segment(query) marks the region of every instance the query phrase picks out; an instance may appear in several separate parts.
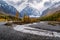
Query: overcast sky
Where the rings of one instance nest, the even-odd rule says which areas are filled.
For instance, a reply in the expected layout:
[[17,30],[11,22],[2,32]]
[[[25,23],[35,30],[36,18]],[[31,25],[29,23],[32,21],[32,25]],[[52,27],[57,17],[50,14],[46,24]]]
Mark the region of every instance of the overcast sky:
[[[3,0],[5,1],[10,5],[14,6],[18,11],[22,11],[26,6],[26,5],[30,4],[28,5],[39,10],[43,9],[44,8],[48,7],[56,2],[59,2],[60,0]],[[46,5],[43,4],[47,3],[46,4]]]

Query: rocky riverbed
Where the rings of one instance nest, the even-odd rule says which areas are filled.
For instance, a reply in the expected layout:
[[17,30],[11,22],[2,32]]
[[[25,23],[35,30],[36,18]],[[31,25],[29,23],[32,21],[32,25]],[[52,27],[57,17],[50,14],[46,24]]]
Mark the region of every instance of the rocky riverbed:
[[[53,37],[50,37],[50,36],[36,35],[36,34],[31,34],[31,33],[22,32],[23,30],[22,31],[21,30],[19,31],[12,28],[15,28],[16,26],[15,27],[10,27],[10,26],[0,25],[0,40],[60,40],[60,37],[55,37],[53,36]],[[30,25],[30,24],[27,24]],[[35,31],[36,31],[34,28]],[[18,25],[17,26],[18,26]],[[20,25],[19,25],[20,26]],[[25,28],[26,28],[26,27]],[[18,28],[17,28],[18,29]],[[20,29],[21,29],[21,28]],[[28,28],[29,29],[29,28]],[[32,29],[32,28],[31,29]],[[38,30],[37,31],[38,31]]]
[[[31,27],[40,29],[44,29],[47,30],[60,32],[60,25],[56,23],[53,23],[53,20],[50,24],[48,21],[42,21],[44,22],[35,23],[37,24],[29,25],[29,27]],[[60,22],[59,21],[59,23],[60,23]]]

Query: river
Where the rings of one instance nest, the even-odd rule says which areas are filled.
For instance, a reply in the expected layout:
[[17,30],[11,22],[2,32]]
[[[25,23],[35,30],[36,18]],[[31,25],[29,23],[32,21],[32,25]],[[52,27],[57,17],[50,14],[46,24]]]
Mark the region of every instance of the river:
[[[28,33],[38,35],[47,36],[54,37],[52,36],[59,37],[60,37],[60,31],[59,33],[54,31],[49,30],[51,31],[47,30],[42,29],[44,28],[41,29],[35,28],[39,26],[33,27],[28,26],[31,25],[38,25],[39,23],[34,23],[32,24],[28,24],[22,25],[18,25],[15,27],[13,27],[14,30],[19,31],[24,33]],[[47,23],[43,22],[40,22],[40,25],[42,24],[45,25]]]

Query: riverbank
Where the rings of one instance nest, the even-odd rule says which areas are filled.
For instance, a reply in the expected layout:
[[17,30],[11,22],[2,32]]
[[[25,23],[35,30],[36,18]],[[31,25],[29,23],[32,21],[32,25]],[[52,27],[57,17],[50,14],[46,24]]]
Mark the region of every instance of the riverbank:
[[[43,21],[42,22],[31,25],[28,26],[31,27],[41,29],[52,31],[55,31],[60,32],[60,26],[57,21],[55,24],[54,21],[51,21],[52,23],[49,24],[50,21]],[[60,23],[60,22],[59,21],[59,23]]]
[[8,28],[5,26],[0,26],[0,40],[60,40],[60,38],[56,37],[57,38],[53,37],[43,36],[39,36],[32,34],[19,32],[12,29]]
[[[0,40],[60,40],[60,37],[50,37],[50,36],[42,36],[42,35],[30,34],[30,33],[24,33],[24,32],[18,31],[13,29],[14,29],[4,25],[0,25]],[[28,24],[28,25],[31,25],[31,24]],[[19,27],[22,27],[22,26],[19,26]],[[19,29],[22,29],[22,28],[19,28]],[[38,30],[36,29],[35,31]],[[36,23],[35,24],[36,24]],[[26,24],[27,25],[27,24]],[[18,25],[17,26],[18,26]],[[26,28],[26,27],[25,28]],[[32,28],[31,29],[32,29]],[[22,30],[23,31],[23,30]],[[31,31],[32,32],[32,31]]]

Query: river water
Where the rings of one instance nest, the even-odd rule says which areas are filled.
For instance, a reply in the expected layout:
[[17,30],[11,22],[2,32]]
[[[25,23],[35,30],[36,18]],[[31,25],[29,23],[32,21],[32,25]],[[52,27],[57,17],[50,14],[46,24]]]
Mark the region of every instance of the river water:
[[[31,25],[35,25],[39,23],[34,23],[32,24],[28,24],[22,25],[18,25],[15,27],[13,27],[14,30],[19,31],[24,33],[28,33],[38,35],[47,36],[54,37],[52,36],[56,37],[60,37],[60,33],[53,31],[51,31],[40,29],[28,26]],[[43,23],[45,22],[40,22]]]
[[[32,27],[29,27],[29,25],[35,25],[39,23],[33,23],[31,24],[19,25],[13,25],[12,28],[13,30],[21,32],[26,33],[37,35],[44,36],[56,37],[60,37],[60,31],[59,33],[57,32],[56,32],[45,30]],[[5,22],[0,22],[0,27],[4,27],[3,23],[4,24],[7,22]],[[40,22],[43,24],[44,24],[44,22]],[[8,27],[8,26],[7,25],[7,27]],[[53,33],[53,34],[52,35],[52,33]]]

